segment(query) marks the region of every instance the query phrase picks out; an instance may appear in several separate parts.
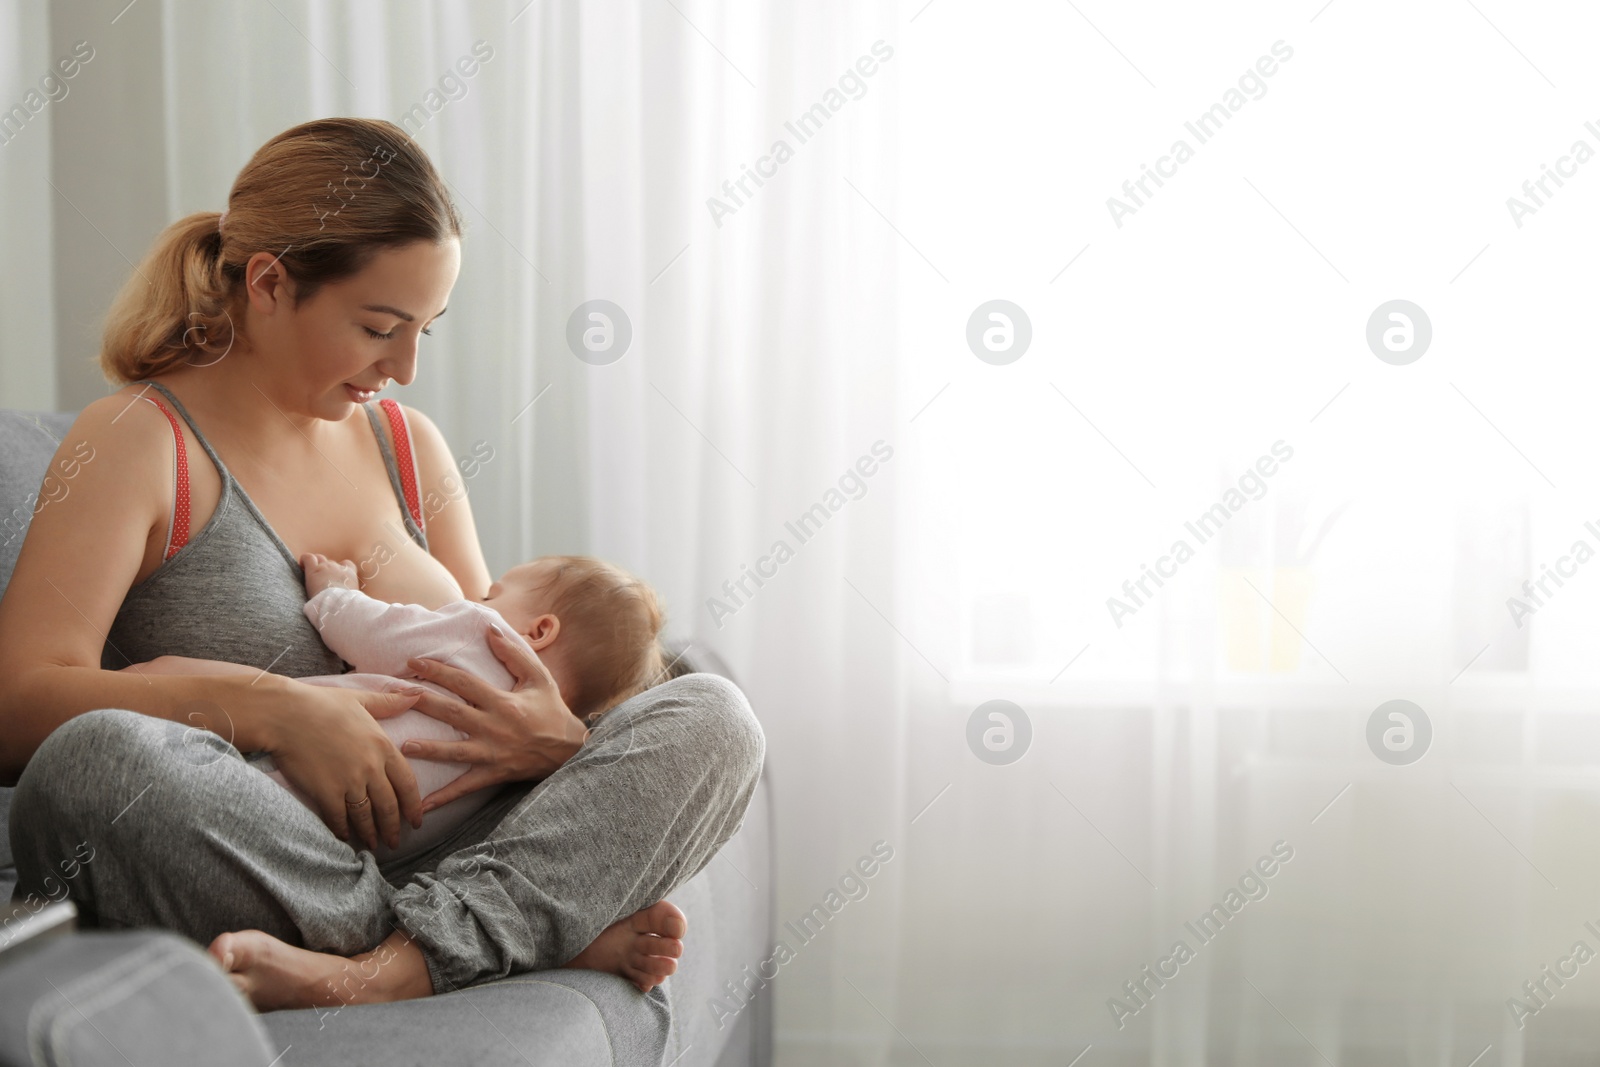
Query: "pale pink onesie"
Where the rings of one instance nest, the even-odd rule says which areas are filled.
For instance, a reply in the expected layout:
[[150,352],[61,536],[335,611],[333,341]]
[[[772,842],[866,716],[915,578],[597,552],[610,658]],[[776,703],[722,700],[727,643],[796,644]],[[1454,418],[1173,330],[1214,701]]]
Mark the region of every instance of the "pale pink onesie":
[[[483,604],[461,599],[434,611],[417,605],[385,603],[351,588],[329,587],[308,600],[303,610],[329,649],[354,668],[353,673],[297,679],[308,684],[382,691],[418,686],[451,696],[446,689],[417,678],[406,665],[409,658],[430,658],[452,665],[501,689],[510,690],[515,679],[490,648],[486,635],[490,626],[528,647],[496,611]],[[426,814],[420,830],[402,820],[399,847],[391,850],[381,843],[373,855],[381,862],[412,856],[436,845],[487,802],[500,786],[475,791]],[[398,749],[409,739],[465,740],[466,734],[417,710],[410,710],[378,723]],[[423,797],[456,779],[469,768],[469,764],[407,758]],[[277,771],[269,756],[254,763],[310,806],[309,800]]]

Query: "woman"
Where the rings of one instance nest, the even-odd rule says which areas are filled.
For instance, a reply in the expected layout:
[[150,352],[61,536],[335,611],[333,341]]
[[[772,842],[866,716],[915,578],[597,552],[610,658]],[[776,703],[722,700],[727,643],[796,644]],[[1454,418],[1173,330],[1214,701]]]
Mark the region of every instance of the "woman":
[[[499,693],[442,663],[419,663],[418,672],[462,698],[313,687],[292,679],[341,669],[303,617],[302,553],[362,561],[363,588],[375,597],[430,605],[487,594],[490,578],[449,448],[431,421],[407,408],[380,420],[368,401],[389,383],[413,381],[420,337],[445,310],[459,267],[460,220],[429,160],[401,129],[385,122],[331,118],[290,129],[261,148],[237,178],[224,213],[191,215],[166,230],[111,309],[101,362],[120,390],[83,410],[60,448],[75,463],[69,489],[36,514],[0,610],[0,778],[19,781],[11,817],[21,892],[37,891],[70,867],[70,892],[89,924],[168,927],[203,942],[259,1009],[403,999],[560,964],[614,971],[647,991],[675,969],[685,921],[663,897],[701,868],[738,826],[760,770],[762,735],[736,687],[695,674],[658,686],[609,713],[591,735],[568,710],[538,659],[502,642],[517,688]],[[381,871],[368,848],[458,794],[504,782],[495,800],[432,853]],[[463,742],[410,742],[406,754],[473,765],[455,784],[426,798],[376,721],[414,706],[466,733]],[[164,654],[233,661],[259,667],[256,677],[141,675],[137,665]],[[239,756],[263,750],[317,806],[316,815]],[[417,497],[446,504],[420,512]]]

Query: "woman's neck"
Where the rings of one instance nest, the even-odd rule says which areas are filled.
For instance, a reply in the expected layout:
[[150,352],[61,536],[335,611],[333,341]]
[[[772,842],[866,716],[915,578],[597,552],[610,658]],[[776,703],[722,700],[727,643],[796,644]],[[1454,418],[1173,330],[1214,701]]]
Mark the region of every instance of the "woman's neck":
[[196,366],[184,366],[164,374],[158,379],[175,393],[196,416],[210,422],[210,432],[273,450],[289,439],[315,444],[331,430],[331,423],[301,411],[302,397],[297,397],[292,388],[266,374],[242,344],[218,362]]

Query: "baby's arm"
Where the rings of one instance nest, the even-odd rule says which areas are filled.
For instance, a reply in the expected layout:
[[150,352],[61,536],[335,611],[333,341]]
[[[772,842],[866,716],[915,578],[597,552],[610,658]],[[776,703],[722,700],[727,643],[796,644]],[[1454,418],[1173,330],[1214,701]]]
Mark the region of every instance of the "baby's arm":
[[481,675],[487,665],[482,660],[499,666],[487,650],[486,629],[493,621],[508,629],[493,610],[461,600],[435,611],[417,605],[384,603],[343,585],[323,567],[313,564],[306,567],[308,592],[314,593],[304,608],[307,617],[317,629],[327,647],[360,672],[409,678],[414,676],[407,664],[409,658],[433,658]]
[[358,571],[353,561],[345,560],[333,560],[318,553],[304,553],[299,560],[303,571],[307,597],[313,597],[332,585],[352,589],[359,589]]

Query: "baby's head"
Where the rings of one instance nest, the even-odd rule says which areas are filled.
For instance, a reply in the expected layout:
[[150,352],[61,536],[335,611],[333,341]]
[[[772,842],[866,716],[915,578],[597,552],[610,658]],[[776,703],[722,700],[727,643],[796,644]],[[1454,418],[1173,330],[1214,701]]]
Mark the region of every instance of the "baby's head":
[[651,686],[663,675],[663,661],[658,640],[663,623],[663,607],[649,585],[613,564],[586,556],[545,556],[512,568],[489,588],[485,601],[530,643],[553,675],[566,705],[579,717],[587,720]]

